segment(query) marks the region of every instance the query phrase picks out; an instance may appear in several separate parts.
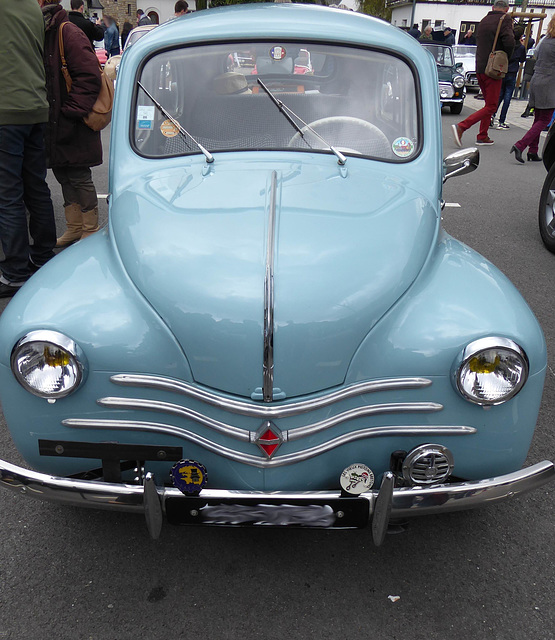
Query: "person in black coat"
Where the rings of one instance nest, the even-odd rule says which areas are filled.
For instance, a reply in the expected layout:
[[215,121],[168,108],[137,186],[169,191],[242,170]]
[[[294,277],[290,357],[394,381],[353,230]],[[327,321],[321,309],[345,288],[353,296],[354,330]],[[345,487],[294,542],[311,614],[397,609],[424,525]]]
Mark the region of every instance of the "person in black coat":
[[77,26],[86,34],[94,49],[94,41],[100,41],[104,39],[104,31],[101,26],[90,21],[83,15],[84,7],[84,0],[71,0],[70,4],[71,10],[68,14],[69,21]]
[[129,34],[133,29],[133,25],[129,22],[125,21],[123,25],[121,33],[121,46],[122,52],[125,47],[125,43]]

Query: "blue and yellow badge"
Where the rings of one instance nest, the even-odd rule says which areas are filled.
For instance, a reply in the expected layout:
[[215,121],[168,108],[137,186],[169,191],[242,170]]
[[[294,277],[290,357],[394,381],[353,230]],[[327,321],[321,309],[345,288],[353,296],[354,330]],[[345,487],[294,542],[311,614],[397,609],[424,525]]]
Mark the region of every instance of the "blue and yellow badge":
[[205,485],[207,480],[207,472],[206,467],[197,461],[189,460],[181,460],[173,466],[170,472],[174,486],[187,495],[191,494],[195,495],[199,493]]

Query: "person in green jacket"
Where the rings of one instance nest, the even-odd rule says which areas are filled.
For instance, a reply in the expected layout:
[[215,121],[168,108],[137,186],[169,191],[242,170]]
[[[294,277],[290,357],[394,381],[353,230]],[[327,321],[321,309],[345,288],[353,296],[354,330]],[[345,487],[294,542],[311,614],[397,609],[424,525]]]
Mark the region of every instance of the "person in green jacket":
[[[34,272],[54,256],[53,249],[56,243],[56,229],[50,191],[46,182],[46,163],[44,137],[49,110],[46,91],[46,82],[43,58],[44,36],[44,22],[41,10],[36,0],[0,1],[0,97],[0,216],[0,236],[4,257],[0,264],[0,297],[12,297]],[[27,225],[26,208],[29,213],[29,225]],[[29,245],[29,232],[33,241]]]

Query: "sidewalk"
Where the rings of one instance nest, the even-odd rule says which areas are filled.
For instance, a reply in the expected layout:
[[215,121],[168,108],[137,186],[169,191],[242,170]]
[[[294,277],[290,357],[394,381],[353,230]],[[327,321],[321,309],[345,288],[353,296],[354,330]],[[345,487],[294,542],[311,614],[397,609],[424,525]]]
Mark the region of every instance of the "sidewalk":
[[[520,100],[513,98],[510,103],[507,115],[506,122],[511,128],[518,127],[527,130],[531,127],[534,119],[532,115],[527,118],[522,118],[521,115],[524,111],[527,104],[527,100]],[[470,92],[468,90],[465,98],[464,105],[474,110],[480,110],[484,105],[484,100],[478,100],[474,97],[478,95],[476,91]],[[540,140],[540,152],[546,135],[542,132]],[[501,111],[501,105],[497,113],[497,119]]]

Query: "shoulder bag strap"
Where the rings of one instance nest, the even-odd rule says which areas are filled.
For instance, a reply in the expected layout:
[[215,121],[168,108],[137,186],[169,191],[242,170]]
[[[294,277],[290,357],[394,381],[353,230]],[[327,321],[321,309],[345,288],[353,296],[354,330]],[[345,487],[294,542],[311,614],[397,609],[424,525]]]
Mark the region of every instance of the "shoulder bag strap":
[[69,73],[64,53],[63,32],[63,28],[66,24],[65,22],[60,24],[59,31],[59,48],[61,60],[61,69],[66,85],[67,92],[69,93],[71,89],[72,83],[71,77]]
[[496,32],[495,38],[493,43],[492,52],[492,53],[495,52],[498,38],[500,31],[501,25],[505,17],[505,14],[503,14],[499,22]]

